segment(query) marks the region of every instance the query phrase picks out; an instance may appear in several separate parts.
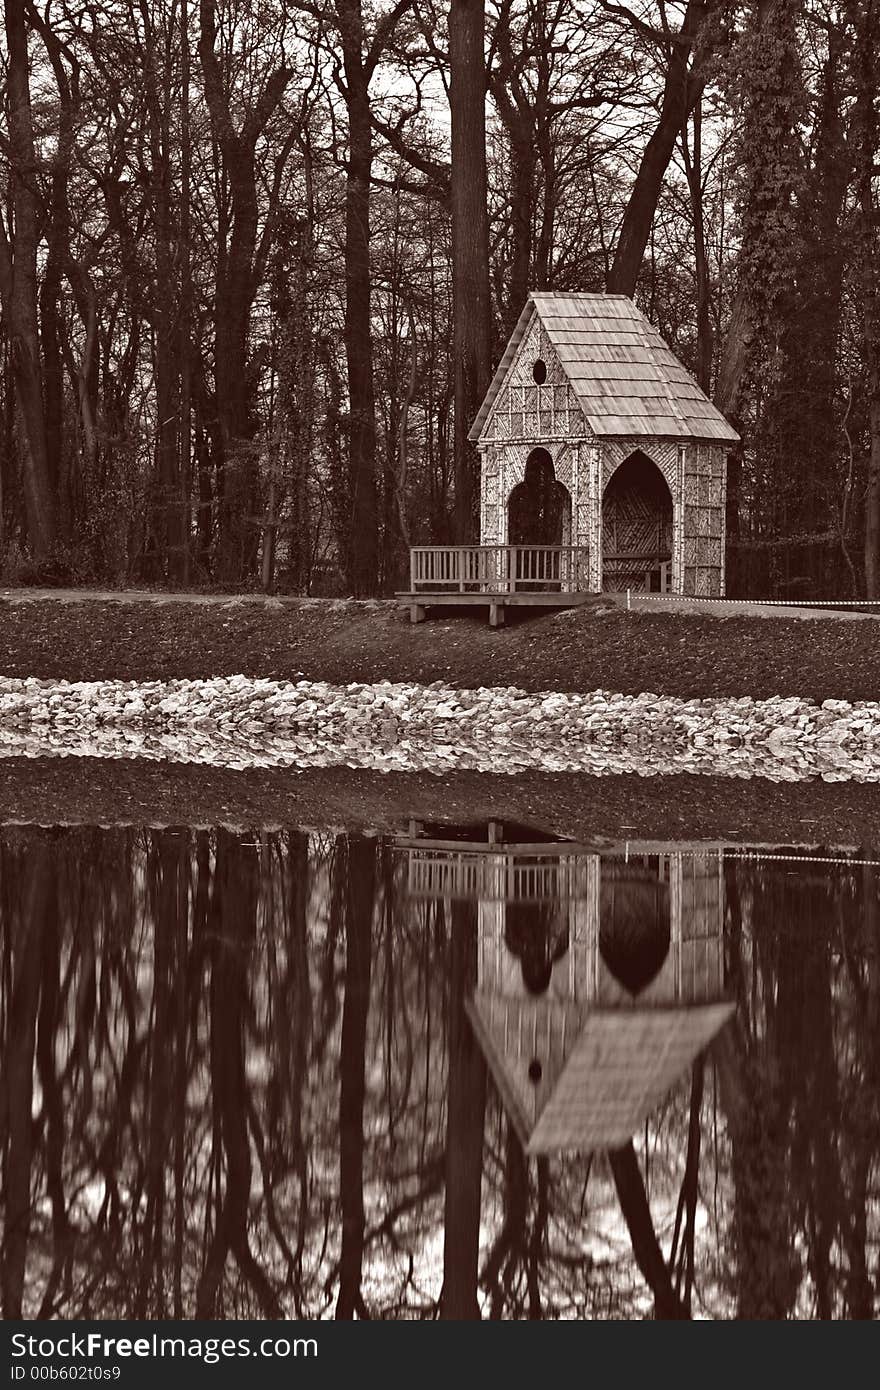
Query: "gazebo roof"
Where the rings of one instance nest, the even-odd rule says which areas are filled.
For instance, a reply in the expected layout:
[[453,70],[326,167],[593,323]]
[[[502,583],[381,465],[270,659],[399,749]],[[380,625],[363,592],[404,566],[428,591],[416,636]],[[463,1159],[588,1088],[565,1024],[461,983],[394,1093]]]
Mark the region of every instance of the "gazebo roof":
[[[729,1001],[686,1007],[600,1009],[544,999],[518,1003],[477,989],[466,1008],[506,1109],[525,1149],[532,1155],[572,1151],[589,1152],[621,1146],[634,1136],[704,1048],[711,1042],[736,1009]],[[536,1052],[542,1065],[538,1081],[529,1078],[529,1060]]]
[[689,439],[721,444],[734,444],[739,437],[656,330],[628,296],[607,294],[532,292],[512,334],[468,438],[478,441],[524,335],[536,314],[595,436],[638,436]]

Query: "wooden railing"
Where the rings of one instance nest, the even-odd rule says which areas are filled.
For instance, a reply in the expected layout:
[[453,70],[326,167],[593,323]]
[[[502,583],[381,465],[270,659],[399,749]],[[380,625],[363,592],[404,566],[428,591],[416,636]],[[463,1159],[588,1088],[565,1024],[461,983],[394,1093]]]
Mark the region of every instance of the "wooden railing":
[[469,546],[424,546],[411,548],[411,592],[511,593],[525,591],[576,592],[589,590],[588,560],[589,550],[586,546],[473,545]]

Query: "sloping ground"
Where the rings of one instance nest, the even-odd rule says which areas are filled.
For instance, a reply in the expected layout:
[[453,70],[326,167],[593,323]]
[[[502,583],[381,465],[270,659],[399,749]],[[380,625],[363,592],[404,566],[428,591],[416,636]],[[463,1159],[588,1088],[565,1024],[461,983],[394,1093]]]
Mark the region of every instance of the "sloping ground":
[[504,629],[490,630],[483,614],[435,617],[415,627],[393,602],[295,601],[173,597],[149,599],[115,594],[112,600],[79,596],[76,602],[21,592],[0,598],[0,675],[70,680],[196,678],[235,674],[293,679],[303,676],[338,683],[385,680],[427,682],[438,680],[463,687],[512,685],[528,690],[651,692],[689,697],[801,695],[817,699],[875,700],[880,692],[880,622],[776,617],[723,617],[625,611],[603,600],[549,616],[510,620]]
[[625,839],[706,840],[772,845],[793,844],[880,847],[877,788],[855,783],[788,783],[681,775],[657,777],[611,776],[594,779],[579,775],[458,773],[439,776],[414,773],[380,773],[334,768],[300,772],[270,769],[249,772],[185,765],[52,758],[0,761],[0,822],[71,824],[224,825],[255,828],[276,825],[405,831],[410,818],[453,825],[484,824],[491,819],[506,820],[588,844],[615,843]]

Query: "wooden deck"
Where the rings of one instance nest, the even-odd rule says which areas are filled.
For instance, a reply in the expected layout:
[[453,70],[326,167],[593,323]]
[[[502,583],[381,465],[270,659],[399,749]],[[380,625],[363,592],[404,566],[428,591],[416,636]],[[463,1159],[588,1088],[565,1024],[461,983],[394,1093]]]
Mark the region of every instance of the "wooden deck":
[[[411,623],[423,622],[429,608],[442,607],[480,606],[488,608],[490,627],[502,626],[506,607],[537,607],[563,609],[578,607],[596,596],[596,590],[590,588],[588,546],[473,545],[469,546],[423,546],[410,548],[410,588],[395,595],[400,603],[409,607]],[[653,575],[657,576],[659,592],[668,592],[671,566],[666,559],[651,555],[605,556],[616,563],[611,570],[616,579],[621,560],[620,574],[631,580],[633,589],[641,582],[650,591]]]
[[401,606],[409,606],[411,623],[418,623],[426,619],[428,608],[488,607],[490,627],[503,626],[505,608],[513,607],[568,609],[582,605],[597,596],[589,592],[577,593],[473,593],[461,594],[420,592],[397,592],[396,597]]

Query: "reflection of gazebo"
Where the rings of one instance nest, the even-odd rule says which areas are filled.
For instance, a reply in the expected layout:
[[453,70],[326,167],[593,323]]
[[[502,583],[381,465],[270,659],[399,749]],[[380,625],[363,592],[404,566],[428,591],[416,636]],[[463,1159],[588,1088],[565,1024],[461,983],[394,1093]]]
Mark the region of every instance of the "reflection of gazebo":
[[629,1140],[730,1017],[735,1005],[726,1002],[686,1007],[596,1009],[551,999],[510,999],[478,989],[466,1007],[506,1110],[526,1151],[535,1154],[568,1151],[588,1151],[617,1147]]
[[424,841],[409,845],[407,881],[410,893],[419,898],[454,897],[476,901],[478,922],[477,985],[467,1010],[504,1104],[525,1148],[534,1153],[614,1147],[629,1139],[730,1016],[734,1006],[725,1001],[722,940],[724,900],[721,850],[652,845],[648,854],[631,845],[626,854],[600,856],[569,845],[449,845]]

